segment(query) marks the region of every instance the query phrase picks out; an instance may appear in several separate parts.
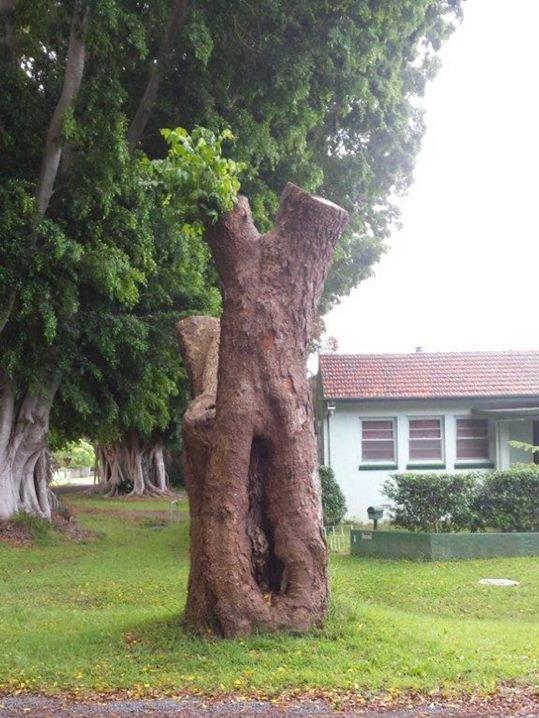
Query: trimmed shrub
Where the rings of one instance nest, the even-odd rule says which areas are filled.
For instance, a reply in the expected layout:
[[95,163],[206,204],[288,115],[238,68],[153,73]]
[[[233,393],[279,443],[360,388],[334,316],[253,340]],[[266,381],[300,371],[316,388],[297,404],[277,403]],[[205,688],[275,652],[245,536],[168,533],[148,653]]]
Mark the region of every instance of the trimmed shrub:
[[392,475],[384,484],[383,493],[391,502],[390,511],[394,525],[414,531],[443,532],[466,530],[472,531],[493,529],[505,532],[516,531],[534,531],[539,529],[539,468],[532,464],[520,464],[506,470],[486,473],[408,473]]
[[480,478],[477,473],[405,473],[392,475],[384,484],[383,493],[391,502],[390,511],[394,525],[414,531],[422,531],[435,533],[465,530],[477,530],[480,524],[480,520],[476,513],[477,484]]
[[323,513],[325,526],[334,526],[340,524],[346,513],[346,501],[341,489],[335,479],[333,469],[327,466],[319,466],[319,473],[321,484]]
[[475,509],[481,520],[482,525],[486,527],[492,527],[505,532],[516,531],[523,532],[539,530],[539,466],[532,464],[522,464],[503,471],[495,471],[484,476],[478,489],[475,504]]

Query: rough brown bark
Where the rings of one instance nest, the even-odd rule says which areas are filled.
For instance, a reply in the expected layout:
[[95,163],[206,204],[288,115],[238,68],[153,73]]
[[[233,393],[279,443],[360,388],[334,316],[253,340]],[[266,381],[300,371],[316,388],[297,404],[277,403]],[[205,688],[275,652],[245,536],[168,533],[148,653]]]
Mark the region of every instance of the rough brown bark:
[[256,230],[245,198],[209,232],[209,244],[220,275],[223,298],[223,312],[219,331],[217,320],[201,317],[184,320],[177,325],[180,347],[191,379],[193,399],[184,418],[185,472],[191,511],[191,568],[185,621],[197,630],[209,630],[224,636],[245,635],[257,630],[290,630],[302,632],[323,623],[327,609],[326,547],[322,534],[322,519],[312,405],[306,373],[307,346],[311,333],[317,304],[336,243],[348,221],[346,211],[289,183],[284,190],[275,227],[263,236]]
[[130,153],[134,150],[141,138],[156,101],[163,69],[170,55],[175,37],[184,23],[190,6],[187,0],[174,0],[169,20],[159,52],[158,58],[151,66],[147,85],[127,134],[127,140]]

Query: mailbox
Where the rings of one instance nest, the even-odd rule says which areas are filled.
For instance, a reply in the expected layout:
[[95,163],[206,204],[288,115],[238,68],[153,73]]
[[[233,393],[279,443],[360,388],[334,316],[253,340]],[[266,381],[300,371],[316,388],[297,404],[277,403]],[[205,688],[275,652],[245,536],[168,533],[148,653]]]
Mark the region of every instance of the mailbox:
[[374,529],[377,529],[378,520],[383,518],[384,511],[383,507],[379,506],[371,506],[367,508],[368,518],[374,522]]

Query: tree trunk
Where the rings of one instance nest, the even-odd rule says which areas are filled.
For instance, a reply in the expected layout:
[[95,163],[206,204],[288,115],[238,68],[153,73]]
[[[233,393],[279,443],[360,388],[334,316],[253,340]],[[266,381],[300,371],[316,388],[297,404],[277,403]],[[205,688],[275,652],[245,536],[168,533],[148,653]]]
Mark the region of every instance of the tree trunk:
[[215,632],[226,637],[247,634],[257,630],[290,630],[303,632],[323,623],[327,609],[327,554],[322,532],[322,517],[312,405],[306,373],[307,346],[311,333],[317,304],[336,243],[347,223],[346,211],[289,183],[284,190],[275,228],[260,236],[253,223],[247,199],[240,197],[234,210],[209,231],[209,244],[220,275],[223,297],[223,311],[220,328],[216,320],[201,317],[184,320],[178,324],[179,343],[190,377],[194,399],[184,418],[185,472],[191,511],[191,570],[185,621],[197,630]]
[[165,462],[164,451],[163,445],[157,444],[150,452],[149,456],[153,473],[153,482],[159,490],[165,493],[169,493],[168,479]]
[[14,51],[14,39],[13,16],[15,0],[0,0],[0,13],[2,17],[4,27],[2,36],[0,36],[0,45],[5,46],[11,58],[14,59],[15,52]]
[[142,137],[145,128],[153,110],[157,97],[162,73],[171,53],[175,37],[185,22],[189,8],[189,2],[185,0],[173,0],[171,12],[157,59],[152,62],[147,85],[127,134],[127,140],[129,151],[133,151]]
[[86,55],[85,38],[88,22],[89,6],[80,0],[76,0],[71,28],[64,76],[61,94],[52,116],[47,132],[43,156],[36,191],[36,200],[40,218],[45,215],[53,192],[62,154],[61,136],[64,119],[67,111],[73,104],[81,85]]
[[55,500],[48,486],[50,479],[49,463],[45,441],[48,430],[50,409],[57,386],[48,385],[35,393],[27,393],[18,408],[16,404],[14,390],[7,376],[2,372],[0,378],[0,522],[9,521],[17,512],[24,512],[50,520]]
[[[165,496],[170,494],[167,486],[163,455],[163,447],[157,446],[150,451],[146,450],[135,432],[129,432],[123,439],[106,446],[98,446],[96,451],[97,471],[99,483],[96,489],[108,497],[112,497],[124,494],[130,496]],[[144,468],[148,465],[152,466],[152,475]]]
[[[38,219],[43,218],[47,212],[57,179],[62,155],[61,135],[66,114],[73,105],[81,86],[86,56],[85,40],[90,10],[88,5],[80,0],[76,0],[70,31],[65,70],[61,93],[48,126],[44,146],[43,154],[35,191]],[[14,0],[0,0],[0,11],[4,17],[5,27],[5,38],[2,43],[7,44],[10,52],[14,57],[12,18],[14,7]],[[5,304],[0,311],[0,332],[1,334],[14,309],[17,295],[17,287],[12,287]]]
[[5,305],[0,312],[0,334],[1,334],[10,318],[12,312],[14,307],[16,296],[16,288],[11,288],[9,292],[6,300]]
[[125,494],[127,481],[123,474],[120,457],[121,453],[119,445],[115,443],[107,446],[96,445],[96,471],[98,479],[98,483],[95,489],[107,497],[113,497],[122,493],[122,488]]

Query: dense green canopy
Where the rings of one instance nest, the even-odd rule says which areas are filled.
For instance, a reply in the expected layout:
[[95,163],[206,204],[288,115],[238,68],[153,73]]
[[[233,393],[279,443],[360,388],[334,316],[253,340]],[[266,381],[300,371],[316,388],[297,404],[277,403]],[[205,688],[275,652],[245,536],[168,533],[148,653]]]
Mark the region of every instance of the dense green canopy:
[[350,227],[337,252],[326,289],[325,308],[367,276],[378,257],[397,216],[390,198],[408,188],[424,128],[422,107],[418,100],[439,65],[436,53],[452,28],[451,21],[459,16],[460,0],[342,0],[330,3],[325,0],[296,0],[268,2],[264,0],[215,0],[195,3],[174,51],[159,95],[158,106],[149,123],[142,145],[150,154],[159,153],[158,127],[166,126],[172,114],[184,126],[230,127],[237,138],[233,154],[250,168],[242,180],[242,191],[248,195],[260,226],[266,227],[272,220],[282,188],[287,180],[326,196],[354,213]]
[[[325,307],[369,274],[396,217],[390,198],[408,187],[423,128],[420,97],[437,64],[436,53],[459,12],[459,0],[342,0],[338,1],[187,0],[86,0],[1,0],[0,19],[0,389],[9,382],[19,403],[47,386],[52,394],[59,383],[57,431],[106,439],[132,427],[147,437],[166,430],[183,400],[177,397],[182,376],[171,329],[182,313],[219,311],[215,277],[200,231],[200,218],[222,210],[236,189],[224,188],[224,203],[207,184],[201,189],[174,186],[181,203],[166,201],[165,178],[149,180],[148,161],[166,156],[167,145],[159,130],[164,127],[207,127],[217,134],[230,128],[236,139],[225,147],[228,154],[246,165],[240,180],[261,228],[270,225],[281,189],[287,180],[320,193],[354,211],[350,229],[338,249],[326,293]],[[226,166],[225,175],[235,176],[239,168]],[[202,177],[187,170],[189,181]]]

